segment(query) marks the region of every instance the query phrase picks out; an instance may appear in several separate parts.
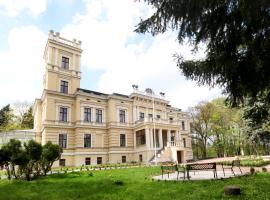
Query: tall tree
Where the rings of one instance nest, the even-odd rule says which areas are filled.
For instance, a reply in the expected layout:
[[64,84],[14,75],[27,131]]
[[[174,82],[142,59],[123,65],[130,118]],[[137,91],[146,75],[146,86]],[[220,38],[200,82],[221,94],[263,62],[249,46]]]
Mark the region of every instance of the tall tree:
[[[211,86],[220,86],[224,88],[224,93],[228,94],[228,99],[231,105],[241,105],[246,98],[250,98],[256,102],[259,98],[263,99],[262,104],[269,104],[270,100],[270,8],[270,4],[269,0],[226,0],[222,1],[204,0],[191,0],[187,1],[181,0],[177,1],[173,0],[144,0],[149,4],[155,8],[155,12],[149,18],[142,21],[138,25],[136,32],[143,33],[149,32],[154,35],[165,32],[170,29],[178,31],[178,40],[181,44],[187,37],[196,52],[199,44],[203,43],[206,47],[205,58],[200,60],[184,60],[181,55],[177,55],[177,65],[187,78],[196,81],[200,84],[205,84]],[[246,115],[250,118],[260,123],[262,118],[255,118],[259,115]],[[269,120],[269,112],[263,118]],[[265,96],[268,98],[260,98]]]
[[202,158],[206,158],[207,156],[207,145],[209,141],[211,138],[211,131],[212,133],[211,126],[211,119],[213,114],[213,110],[214,108],[212,103],[208,102],[202,102],[195,106],[196,107],[190,109],[190,113],[192,120],[191,126],[191,130],[193,135],[193,139],[198,147],[200,148]]
[[21,128],[26,129],[32,129],[34,124],[34,120],[32,112],[33,112],[33,111],[32,107],[28,107],[30,108],[23,114],[21,124],[21,126],[20,124]]

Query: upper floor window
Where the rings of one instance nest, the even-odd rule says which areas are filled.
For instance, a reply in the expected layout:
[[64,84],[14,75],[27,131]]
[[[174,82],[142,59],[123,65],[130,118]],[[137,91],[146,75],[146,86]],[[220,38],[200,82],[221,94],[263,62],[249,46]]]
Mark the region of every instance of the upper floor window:
[[185,123],[186,122],[182,121],[182,130],[185,130]]
[[91,108],[84,108],[84,121],[87,122],[91,122]]
[[150,118],[153,118],[153,115],[152,114],[148,114],[149,119]]
[[126,135],[124,134],[120,134],[120,147],[125,147],[126,145]]
[[144,113],[142,112],[139,113],[139,118],[140,120],[144,119]]
[[159,119],[160,119],[160,115],[156,115],[156,118]]
[[67,118],[68,112],[68,108],[66,107],[60,107],[59,116],[59,120],[63,122],[67,122],[68,116]]
[[119,111],[120,123],[125,123],[125,110],[121,110]]
[[65,69],[69,69],[69,59],[70,58],[66,57],[63,56],[62,58],[62,62],[61,67]]
[[84,137],[84,147],[87,148],[91,148],[91,134],[85,134]]
[[66,81],[61,80],[61,85],[60,92],[63,93],[68,93],[68,82]]
[[102,123],[102,110],[100,109],[96,109],[96,122],[98,123]]
[[183,138],[183,146],[186,147],[186,140],[187,139]]
[[170,117],[169,120],[172,124],[173,121],[173,117]]
[[59,146],[63,148],[67,148],[67,134],[59,134]]

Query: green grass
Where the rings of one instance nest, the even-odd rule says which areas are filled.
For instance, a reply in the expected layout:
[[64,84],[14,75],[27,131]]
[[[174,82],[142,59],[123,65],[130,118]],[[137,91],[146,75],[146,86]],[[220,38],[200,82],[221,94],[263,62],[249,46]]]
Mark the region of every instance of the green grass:
[[[252,176],[219,180],[175,182],[152,181],[152,175],[160,173],[160,167],[156,168],[140,168],[120,169],[85,172],[75,172],[68,174],[52,175],[46,178],[43,178],[29,182],[25,181],[16,181],[0,180],[0,199],[21,199],[34,199],[43,200],[63,199],[67,200],[76,199],[108,199],[112,200],[114,199],[121,200],[136,199],[140,200],[147,199],[160,199],[164,200],[169,199],[201,199],[257,199],[268,199],[270,195],[270,174],[266,173],[256,174]],[[242,195],[235,198],[223,196],[223,188],[227,185],[239,185],[242,191]],[[88,175],[92,173],[93,176]]]
[[[270,164],[270,160],[264,160],[261,158],[255,158],[251,159],[242,159],[240,163],[241,166],[248,167],[260,167]],[[225,165],[231,165],[232,161],[222,161],[224,162],[220,162],[220,164],[223,163]]]

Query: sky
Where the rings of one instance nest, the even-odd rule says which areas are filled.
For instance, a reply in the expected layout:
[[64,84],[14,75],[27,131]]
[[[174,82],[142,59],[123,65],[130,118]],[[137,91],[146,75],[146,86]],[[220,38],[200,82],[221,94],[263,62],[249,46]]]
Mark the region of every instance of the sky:
[[35,98],[40,98],[42,93],[42,86],[45,67],[43,55],[49,30],[60,32],[60,36],[71,40],[75,38],[82,41],[83,52],[81,66],[82,77],[80,87],[86,89],[107,93],[117,93],[128,94],[132,93],[132,84],[138,85],[141,92],[150,87],[155,93],[164,92],[167,100],[174,106],[185,110],[201,101],[206,101],[221,96],[221,89],[217,88],[200,87],[194,82],[186,79],[176,66],[173,56],[176,52],[187,59],[204,58],[203,50],[195,55],[191,53],[192,48],[185,43],[180,45],[176,39],[176,33],[171,31],[153,37],[149,34],[140,34],[133,32],[140,21],[153,13],[153,9],[142,1],[126,0],[0,0],[0,97],[0,108],[7,104],[22,101],[34,102]]

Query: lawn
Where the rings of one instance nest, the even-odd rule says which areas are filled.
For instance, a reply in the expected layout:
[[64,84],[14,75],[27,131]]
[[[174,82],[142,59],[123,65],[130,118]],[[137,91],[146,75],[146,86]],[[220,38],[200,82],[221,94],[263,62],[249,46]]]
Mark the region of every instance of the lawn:
[[29,182],[25,181],[16,181],[0,180],[0,199],[36,199],[43,200],[63,199],[67,200],[76,199],[115,199],[119,200],[136,199],[140,200],[145,199],[201,199],[229,199],[233,197],[225,197],[223,194],[223,187],[227,185],[238,185],[241,187],[243,194],[235,199],[268,199],[270,196],[270,174],[266,173],[261,173],[246,177],[227,179],[229,180],[202,181],[170,182],[156,181],[152,181],[151,176],[160,172],[160,168],[144,168],[115,169],[113,170],[105,170],[89,172],[75,172],[67,174],[57,174]]

